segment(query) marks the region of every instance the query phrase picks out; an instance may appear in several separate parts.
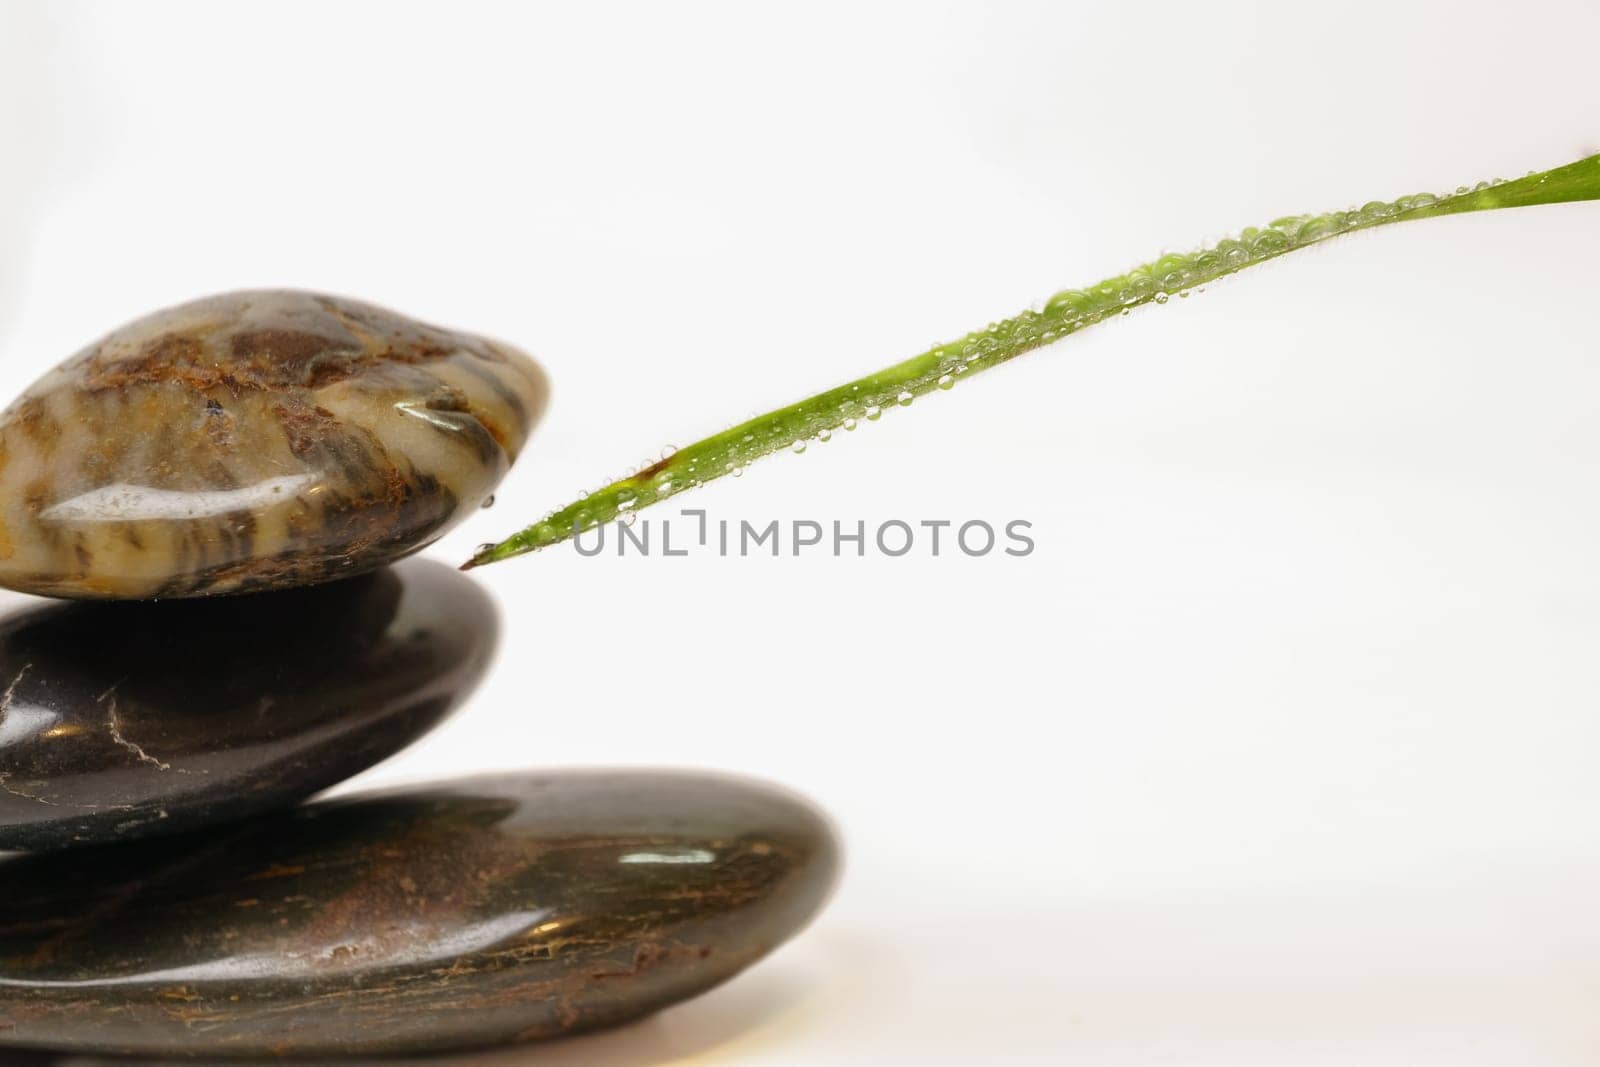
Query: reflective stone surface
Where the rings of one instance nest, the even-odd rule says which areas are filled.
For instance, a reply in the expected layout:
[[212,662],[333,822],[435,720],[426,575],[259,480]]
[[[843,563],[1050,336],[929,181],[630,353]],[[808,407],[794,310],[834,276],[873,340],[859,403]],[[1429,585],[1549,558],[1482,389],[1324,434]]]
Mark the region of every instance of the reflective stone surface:
[[0,862],[0,1044],[215,1060],[230,1056],[354,1054],[388,1056],[531,1040],[629,1020],[698,993],[730,977],[795,933],[819,908],[835,879],[837,849],[828,825],[803,801],[755,782],[676,772],[590,771],[508,775],[322,803],[178,838]]
[[44,849],[170,832],[244,816],[297,801],[393,754],[433,727],[477,684],[491,658],[497,635],[496,609],[475,582],[439,563],[416,560],[339,583],[269,594],[154,603],[80,603],[22,610],[0,620],[0,849]]
[[47,374],[0,416],[0,585],[31,593],[76,598],[179,597],[307,585],[368,571],[432,542],[486,500],[518,454],[546,404],[547,382],[529,357],[494,341],[433,327],[360,302],[297,291],[254,291],[210,297],[148,316],[119,329]]

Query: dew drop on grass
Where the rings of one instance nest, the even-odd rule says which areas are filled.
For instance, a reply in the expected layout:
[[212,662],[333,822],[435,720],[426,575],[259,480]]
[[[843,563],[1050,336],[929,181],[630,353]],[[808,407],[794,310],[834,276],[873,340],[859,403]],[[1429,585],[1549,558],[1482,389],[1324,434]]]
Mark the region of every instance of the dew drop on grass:
[[954,377],[950,374],[944,374],[938,379],[937,384],[941,390],[950,390],[955,383]]
[[865,417],[870,421],[877,421],[881,416],[881,408],[876,404],[868,406],[865,410]]
[[833,430],[825,428],[818,432],[817,436],[818,440],[825,443],[832,439]]
[[1168,294],[1163,291],[1159,291],[1155,294],[1154,299],[1157,304],[1165,304],[1168,302],[1169,298]]
[[736,478],[742,477],[745,469],[743,466],[736,466],[731,470],[731,475]]
[[801,439],[793,442],[790,449],[796,454],[802,454],[806,451],[807,443],[805,440]]
[[485,498],[481,504],[481,509],[487,509],[492,508],[495,504],[496,500],[495,495],[491,494]]
[[913,394],[908,391],[901,391],[897,397],[897,403],[901,406],[908,406],[913,402],[914,398]]
[[495,549],[496,545],[494,542],[487,542],[478,545],[475,554],[480,556],[488,553]]
[[616,520],[624,526],[630,527],[634,525],[638,517],[638,513],[630,510],[620,513]]
[[668,444],[663,447],[660,452],[660,458],[664,460],[672,457],[678,450],[675,445]]
[[847,432],[856,430],[857,422],[855,418],[847,418],[842,423],[843,427]]

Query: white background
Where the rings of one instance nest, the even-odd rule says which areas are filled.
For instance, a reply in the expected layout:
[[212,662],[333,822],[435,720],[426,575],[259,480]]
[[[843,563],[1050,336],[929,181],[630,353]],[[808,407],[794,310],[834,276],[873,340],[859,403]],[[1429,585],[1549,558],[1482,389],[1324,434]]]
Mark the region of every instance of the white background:
[[[1039,549],[1029,558],[583,559],[565,548],[479,572],[504,605],[506,640],[493,679],[449,724],[354,787],[524,765],[687,764],[761,774],[808,792],[837,818],[851,855],[837,899],[806,935],[721,991],[617,1033],[449,1062],[477,1065],[856,1064],[1576,1065],[1600,1062],[1600,732],[1597,279],[1600,204],[1430,221],[1336,242],[1090,332],[677,502],[732,520],[1031,519]],[[121,321],[210,291],[277,284],[335,291],[513,341],[538,353],[555,380],[551,413],[499,501],[430,552],[451,561],[657,453],[1134,264],[1275,217],[1528,172],[1600,150],[1593,2],[1023,4],[300,4],[0,4],[0,370],[6,394]]]

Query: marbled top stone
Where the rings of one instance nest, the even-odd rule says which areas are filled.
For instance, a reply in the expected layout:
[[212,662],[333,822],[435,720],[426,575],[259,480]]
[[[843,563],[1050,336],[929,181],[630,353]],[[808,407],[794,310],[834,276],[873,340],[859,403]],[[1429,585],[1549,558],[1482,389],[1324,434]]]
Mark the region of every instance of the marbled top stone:
[[488,498],[522,447],[547,402],[547,380],[528,356],[491,340],[430,326],[367,304],[305,291],[245,291],[213,296],[148,316],[112,333],[47,374],[0,416],[0,585],[31,593],[72,598],[182,597],[307,585],[360,573],[409,554],[436,539]]

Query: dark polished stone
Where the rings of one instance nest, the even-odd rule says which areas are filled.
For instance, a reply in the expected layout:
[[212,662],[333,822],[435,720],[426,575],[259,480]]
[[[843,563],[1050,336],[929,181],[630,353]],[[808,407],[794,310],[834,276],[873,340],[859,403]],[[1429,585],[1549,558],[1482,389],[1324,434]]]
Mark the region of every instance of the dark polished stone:
[[679,772],[580,771],[497,776],[325,802],[183,837],[0,861],[0,1045],[216,1059],[231,1056],[344,1055],[393,1056],[532,1040],[625,1021],[694,995],[732,976],[799,930],[820,907],[835,878],[837,850],[828,824],[802,800],[750,781]]
[[438,562],[413,562],[326,586],[239,597],[156,603],[84,603],[29,610],[0,621],[0,849],[45,849],[179,831],[261,812],[301,800],[394,754],[437,724],[479,681],[493,652],[498,628],[495,607],[475,583]]

